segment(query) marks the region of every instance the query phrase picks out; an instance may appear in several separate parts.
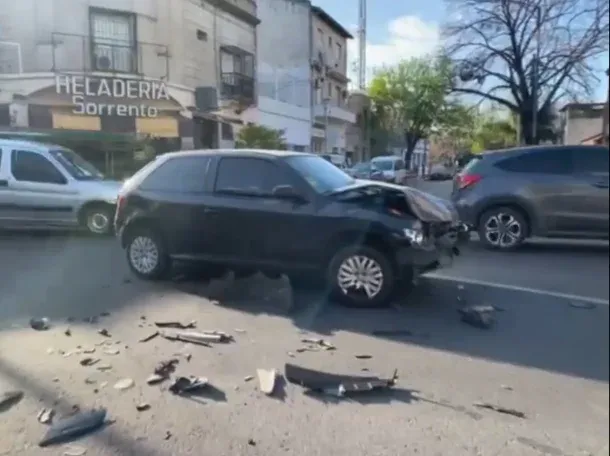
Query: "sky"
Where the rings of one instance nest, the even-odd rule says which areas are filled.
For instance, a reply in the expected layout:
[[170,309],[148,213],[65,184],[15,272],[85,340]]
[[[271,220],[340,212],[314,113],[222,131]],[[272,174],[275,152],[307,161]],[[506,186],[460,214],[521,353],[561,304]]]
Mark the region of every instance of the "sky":
[[[440,44],[440,29],[447,13],[447,6],[444,0],[405,1],[387,0],[368,0],[367,17],[367,44],[366,49],[367,79],[370,79],[375,69],[383,65],[391,65],[406,58],[427,55]],[[358,0],[314,0],[313,4],[322,8],[332,16],[356,37],[358,20]],[[348,62],[354,62],[358,53],[358,42],[355,38],[348,43]],[[607,80],[603,80],[595,95],[596,102],[605,100],[607,95]],[[348,63],[351,81],[356,81],[356,74]],[[606,55],[605,63],[600,60],[600,66],[607,65],[608,60]]]

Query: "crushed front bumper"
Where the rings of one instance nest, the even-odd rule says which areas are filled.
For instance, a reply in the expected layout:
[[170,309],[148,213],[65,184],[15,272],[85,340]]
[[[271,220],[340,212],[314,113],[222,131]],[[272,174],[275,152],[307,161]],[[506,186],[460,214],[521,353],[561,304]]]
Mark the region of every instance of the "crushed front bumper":
[[420,275],[440,268],[450,266],[456,256],[460,255],[461,249],[468,242],[469,236],[466,234],[470,231],[467,225],[459,223],[449,229],[446,233],[432,241],[419,245],[412,244],[397,251],[397,261],[403,277],[412,276],[415,278]]

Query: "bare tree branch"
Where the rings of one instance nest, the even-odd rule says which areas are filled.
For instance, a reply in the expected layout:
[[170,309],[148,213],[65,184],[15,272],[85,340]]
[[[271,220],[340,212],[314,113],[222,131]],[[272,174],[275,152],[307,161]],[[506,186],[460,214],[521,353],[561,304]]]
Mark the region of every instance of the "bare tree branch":
[[529,127],[534,116],[533,109],[536,99],[539,112],[565,97],[589,96],[599,81],[593,64],[596,58],[608,52],[610,36],[609,20],[610,4],[607,0],[446,0],[457,14],[453,14],[453,19],[445,25],[446,51],[453,61],[456,69],[454,88],[455,92],[473,95],[501,104],[519,115],[526,141],[535,141]]

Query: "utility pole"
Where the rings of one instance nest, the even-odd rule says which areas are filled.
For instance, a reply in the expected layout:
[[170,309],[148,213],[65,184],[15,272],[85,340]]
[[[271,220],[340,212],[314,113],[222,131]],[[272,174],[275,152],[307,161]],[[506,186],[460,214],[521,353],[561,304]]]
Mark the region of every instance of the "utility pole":
[[534,60],[532,66],[532,126],[531,124],[532,130],[531,134],[532,136],[532,142],[537,145],[538,141],[538,117],[539,101],[538,97],[539,89],[539,80],[538,80],[540,53],[541,55],[541,31],[542,13],[540,5],[536,5],[536,17],[537,19],[535,36],[536,44],[536,50]]
[[608,139],[608,131],[610,120],[610,68],[606,70],[606,77],[608,80],[608,94],[606,98],[606,107],[604,110],[604,114],[602,122],[603,122],[602,129],[602,144],[608,145],[610,142]]
[[358,59],[358,88],[361,90],[365,90],[366,82],[366,0],[359,0],[359,8],[358,39],[359,48]]
[[323,154],[329,153],[328,146],[328,135],[329,113],[329,106],[330,98],[326,97],[323,99],[324,119],[324,146],[322,152]]

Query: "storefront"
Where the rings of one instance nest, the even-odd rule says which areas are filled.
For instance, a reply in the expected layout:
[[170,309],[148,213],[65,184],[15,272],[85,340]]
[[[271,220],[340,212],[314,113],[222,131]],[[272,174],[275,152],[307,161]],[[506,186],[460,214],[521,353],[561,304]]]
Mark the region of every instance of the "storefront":
[[[13,82],[12,96],[8,100],[5,88],[0,105],[0,129],[22,130],[50,133],[60,133],[66,137],[78,137],[82,144],[89,138],[87,158],[98,163],[104,162],[106,167],[110,164],[130,158],[119,154],[134,154],[129,150],[106,150],[103,157],[91,157],[95,152],[95,144],[105,141],[99,138],[122,138],[128,143],[127,138],[144,141],[158,153],[192,146],[192,119],[187,107],[191,105],[192,90],[167,84],[163,81],[138,78],[104,77],[80,74],[56,74],[51,77],[47,74],[38,76],[28,75],[19,83]],[[107,153],[112,154],[110,161]],[[114,140],[115,144],[122,141]]]

